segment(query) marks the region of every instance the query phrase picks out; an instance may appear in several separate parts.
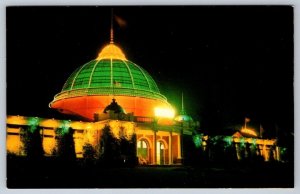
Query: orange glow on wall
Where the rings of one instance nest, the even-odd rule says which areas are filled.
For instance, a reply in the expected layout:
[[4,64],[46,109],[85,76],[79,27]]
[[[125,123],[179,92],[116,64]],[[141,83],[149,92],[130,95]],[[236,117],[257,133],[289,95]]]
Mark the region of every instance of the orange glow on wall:
[[131,139],[133,134],[134,134],[134,123],[130,122],[126,122],[128,123],[123,123],[122,125],[124,128],[124,135],[126,139]]
[[258,136],[254,129],[244,128],[243,129],[242,127],[241,132],[244,133],[257,137]]
[[98,133],[94,130],[86,130],[85,133],[84,138],[84,142],[87,143],[91,144],[93,145],[96,139],[95,135]]
[[[247,143],[253,143],[255,141],[256,144],[262,145],[266,145],[270,146],[275,144],[276,142],[276,140],[272,139],[263,139],[247,138],[243,138],[244,142]],[[236,143],[241,143],[241,138],[234,137],[233,140]]]
[[165,125],[170,126],[175,124],[174,121],[174,120],[167,118],[160,118],[157,120],[157,124],[161,125]]
[[[101,139],[101,131],[105,125],[110,125],[113,135],[118,138],[123,136],[127,139],[131,139],[133,134],[136,134],[139,139],[147,140],[149,147],[149,163],[154,165],[154,156],[161,156],[165,157],[164,164],[170,163],[170,162],[179,158],[180,156],[180,142],[179,134],[174,132],[173,131],[172,144],[173,154],[169,153],[170,145],[169,141],[170,135],[170,131],[162,131],[160,127],[170,127],[157,125],[156,142],[154,136],[152,123],[137,123],[130,121],[115,120],[109,119],[96,122],[73,121],[49,119],[41,118],[37,118],[38,121],[37,126],[41,129],[40,133],[42,137],[42,144],[45,156],[53,156],[54,151],[58,151],[56,135],[57,136],[63,135],[55,132],[57,129],[62,127],[64,124],[74,129],[74,135],[73,133],[75,152],[77,158],[82,158],[84,152],[83,145],[89,144],[97,149]],[[8,116],[9,124],[21,125],[21,126],[13,128],[8,125],[6,129],[7,131],[7,152],[19,155],[25,155],[24,150],[24,146],[22,140],[22,134],[20,130],[23,125],[27,126],[31,125],[28,121],[33,117],[12,116]],[[163,146],[165,151],[160,154],[155,153],[153,146],[158,142],[164,142]],[[173,155],[170,160],[169,154]]]
[[49,127],[54,128],[54,129],[59,127],[60,123],[58,120],[52,119],[44,119],[46,120],[41,120],[41,122],[39,124],[40,126],[45,127]]
[[85,123],[80,121],[74,121],[70,123],[70,127],[72,127],[74,129],[84,129],[85,127]]
[[[102,113],[106,106],[110,104],[112,100],[113,96],[83,96],[81,97],[77,97],[59,100],[54,102],[51,107],[65,114],[79,115],[85,118],[90,121],[94,121],[94,113]],[[159,100],[145,98],[129,96],[114,96],[118,104],[128,113],[134,113],[135,116],[150,117],[154,117],[154,108],[157,107],[167,107],[165,108],[171,107],[167,102]],[[76,106],[73,105],[76,104]]]
[[82,158],[83,156],[83,144],[84,146],[83,136],[81,135],[82,136],[78,135],[76,137],[74,133],[74,139],[75,149],[76,157],[78,158]]
[[43,149],[46,155],[52,155],[52,154],[56,147],[56,142],[54,137],[44,137],[43,140]]
[[7,118],[7,122],[8,124],[23,125],[27,125],[27,119],[25,117],[21,116],[8,116]]
[[11,153],[19,155],[23,155],[22,154],[21,151],[22,153],[23,144],[20,138],[20,135],[7,135],[6,142],[7,153]]
[[120,138],[120,129],[119,131],[120,127],[120,122],[116,120],[109,122],[109,125],[114,136],[118,139]]

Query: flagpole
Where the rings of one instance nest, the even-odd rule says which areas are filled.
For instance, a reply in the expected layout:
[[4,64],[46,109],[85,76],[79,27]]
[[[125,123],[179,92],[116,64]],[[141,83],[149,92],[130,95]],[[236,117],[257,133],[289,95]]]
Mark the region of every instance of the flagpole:
[[115,79],[113,82],[113,87],[112,85],[113,89],[113,98],[114,100],[115,93],[114,89],[115,85]]
[[247,122],[250,122],[250,119],[246,117],[245,118],[245,126],[244,126],[246,130],[247,124]]
[[110,43],[114,43],[114,41],[113,38],[114,40],[113,35],[114,35],[113,32],[113,8],[111,8],[111,23],[110,36]]

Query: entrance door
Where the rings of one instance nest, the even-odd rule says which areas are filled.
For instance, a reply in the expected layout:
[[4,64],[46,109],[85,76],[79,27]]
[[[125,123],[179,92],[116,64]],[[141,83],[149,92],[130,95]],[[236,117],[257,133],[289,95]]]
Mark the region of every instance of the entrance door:
[[157,164],[161,165],[165,164],[165,150],[164,145],[163,143],[158,141],[157,143],[156,150],[156,154],[157,154],[156,156],[157,160]]

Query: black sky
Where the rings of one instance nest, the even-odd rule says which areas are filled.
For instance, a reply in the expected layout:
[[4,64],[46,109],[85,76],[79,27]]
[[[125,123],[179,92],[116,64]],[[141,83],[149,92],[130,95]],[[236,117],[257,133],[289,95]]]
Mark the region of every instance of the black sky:
[[[184,93],[186,111],[201,122],[201,128],[209,130],[232,128],[243,123],[245,117],[249,117],[253,124],[262,124],[272,132],[277,127],[283,130],[293,131],[294,123],[293,82],[294,47],[293,32],[293,8],[289,6],[157,6],[136,6],[130,7],[120,6],[114,8],[114,13],[126,21],[127,25],[121,28],[115,24],[115,41],[124,51],[128,59],[141,66],[149,72],[156,81],[161,91],[176,108],[180,111],[181,92]],[[7,114],[18,115],[61,118],[62,116],[48,108],[48,104],[61,89],[68,76],[78,67],[95,58],[102,47],[109,42],[110,14],[110,7],[74,7],[7,7]]]

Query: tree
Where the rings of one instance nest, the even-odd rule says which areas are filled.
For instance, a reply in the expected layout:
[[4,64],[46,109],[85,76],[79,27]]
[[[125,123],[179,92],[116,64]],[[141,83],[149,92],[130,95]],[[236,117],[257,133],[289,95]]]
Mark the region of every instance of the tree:
[[67,162],[72,162],[76,160],[75,146],[73,136],[74,132],[73,128],[63,129],[65,128],[60,128],[56,130],[58,134],[57,139],[58,139],[57,146],[57,157],[61,160]]
[[[136,149],[136,134],[131,135],[133,136],[127,137],[122,132],[119,139],[116,138],[111,131],[111,129],[107,124],[103,129],[101,135],[101,140],[99,148],[101,149],[99,151],[100,155],[99,162],[104,165],[107,166],[134,166],[137,164]],[[119,130],[122,131],[122,128]]]
[[37,126],[30,126],[27,128],[23,129],[23,136],[24,150],[26,155],[28,159],[33,160],[40,160],[44,155],[43,147],[42,144],[42,140],[40,132],[40,128]]
[[103,129],[101,133],[100,151],[100,163],[108,166],[115,165],[119,163],[120,163],[121,160],[120,143],[117,138],[114,137],[111,131],[111,129],[107,124]]
[[97,155],[95,148],[89,143],[86,143],[83,147],[83,153],[84,163],[85,167],[89,168],[93,166],[95,164]]
[[130,166],[134,166],[138,164],[136,149],[136,134],[133,134],[130,139],[128,139],[123,136],[120,139],[120,144],[121,154],[122,160],[124,165]]

